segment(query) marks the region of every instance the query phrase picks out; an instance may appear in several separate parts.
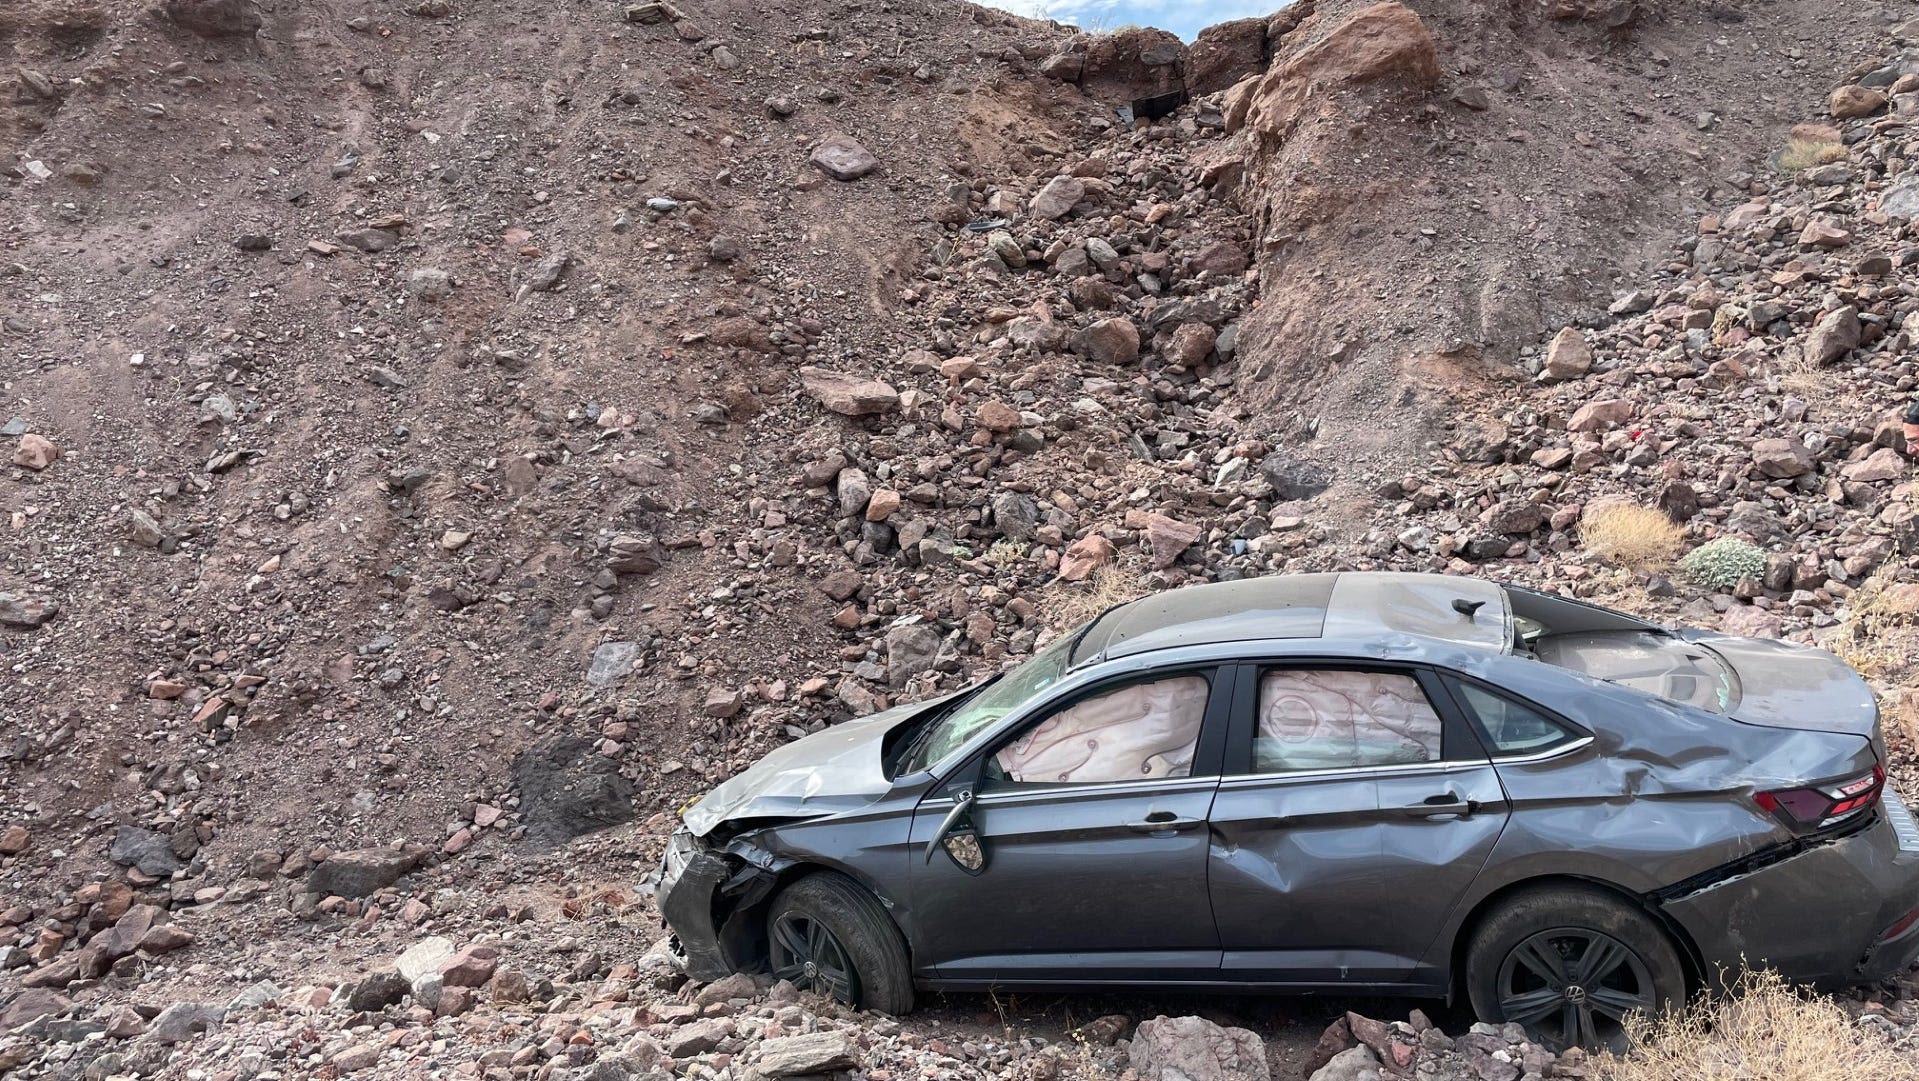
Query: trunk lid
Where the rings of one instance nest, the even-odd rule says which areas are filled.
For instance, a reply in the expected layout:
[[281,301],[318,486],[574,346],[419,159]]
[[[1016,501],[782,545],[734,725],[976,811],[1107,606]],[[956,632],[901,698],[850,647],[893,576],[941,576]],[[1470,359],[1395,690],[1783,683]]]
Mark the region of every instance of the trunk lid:
[[1766,727],[1855,735],[1877,742],[1878,707],[1870,686],[1840,658],[1826,651],[1783,641],[1728,636],[1708,631],[1646,629],[1551,635],[1537,642],[1534,655],[1541,661],[1727,716],[1742,723]]
[[1851,734],[1877,741],[1879,714],[1876,697],[1868,683],[1840,658],[1825,650],[1776,640],[1734,637],[1695,631],[1687,639],[1710,650],[1735,673],[1739,687],[1738,698],[1729,715],[1745,723],[1772,727]]

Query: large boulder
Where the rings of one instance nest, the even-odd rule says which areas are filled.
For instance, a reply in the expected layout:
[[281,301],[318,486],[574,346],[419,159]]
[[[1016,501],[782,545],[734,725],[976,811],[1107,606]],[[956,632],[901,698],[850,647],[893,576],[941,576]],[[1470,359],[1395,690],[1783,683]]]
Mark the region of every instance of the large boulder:
[[1268,39],[1268,19],[1257,17],[1222,22],[1202,29],[1188,52],[1186,86],[1189,93],[1195,96],[1213,93],[1230,87],[1244,78],[1264,72],[1271,55]]
[[1087,96],[1113,106],[1130,105],[1140,100],[1168,95],[1185,96],[1188,49],[1173,33],[1153,28],[1130,27],[1111,34],[1081,34],[1069,40],[1056,54],[1041,63],[1040,70],[1051,77],[1075,82]]
[[422,852],[416,848],[372,848],[335,853],[315,866],[307,875],[306,891],[328,897],[362,898],[393,884],[421,863]]
[[1288,56],[1278,57],[1251,93],[1251,98],[1228,111],[1228,130],[1236,130],[1242,121],[1266,139],[1283,140],[1290,134],[1302,106],[1314,95],[1323,96],[1332,86],[1394,80],[1421,94],[1436,87],[1442,76],[1435,39],[1417,13],[1397,0],[1390,0],[1359,9],[1316,40]]
[[1244,1029],[1229,1029],[1195,1016],[1172,1018],[1162,1016],[1140,1023],[1129,1049],[1131,1069],[1144,1081],[1271,1081],[1264,1046],[1257,1034]]
[[251,0],[166,0],[164,8],[167,15],[175,24],[199,36],[211,38],[252,36],[262,27],[262,19]]
[[135,868],[145,874],[158,877],[169,875],[185,866],[173,850],[170,838],[164,834],[134,826],[119,826],[116,831],[109,850],[109,858],[117,865]]
[[874,379],[809,366],[801,368],[799,373],[804,391],[830,411],[849,416],[860,416],[887,413],[899,407],[899,393],[889,385]]
[[839,181],[853,181],[865,176],[877,169],[880,163],[876,156],[856,140],[844,135],[834,135],[822,142],[811,155],[811,161],[826,174]]
[[530,844],[542,847],[556,845],[581,835],[623,824],[634,817],[632,782],[620,774],[614,761],[598,753],[592,740],[576,736],[558,736],[531,747],[516,759],[511,770]]

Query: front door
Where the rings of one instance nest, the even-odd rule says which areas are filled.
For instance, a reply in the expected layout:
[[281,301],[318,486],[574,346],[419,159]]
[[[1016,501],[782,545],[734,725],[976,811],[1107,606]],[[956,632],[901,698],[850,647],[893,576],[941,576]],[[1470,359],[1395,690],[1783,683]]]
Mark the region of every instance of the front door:
[[1226,750],[1226,771],[1211,814],[1210,890],[1221,939],[1224,978],[1307,988],[1437,982],[1440,972],[1420,967],[1442,927],[1484,864],[1507,818],[1504,792],[1480,745],[1431,674],[1414,667],[1249,664],[1238,669],[1239,701]]
[[[1212,666],[1139,676],[1075,691],[1044,707],[961,775],[976,778],[930,796],[914,817],[911,854],[914,955],[923,973],[943,981],[1006,985],[1060,981],[1117,983],[1216,978],[1220,953],[1206,886],[1207,818],[1216,790],[1229,696]],[[932,842],[953,809],[955,788],[969,788],[974,796],[969,816],[984,865],[970,872]]]

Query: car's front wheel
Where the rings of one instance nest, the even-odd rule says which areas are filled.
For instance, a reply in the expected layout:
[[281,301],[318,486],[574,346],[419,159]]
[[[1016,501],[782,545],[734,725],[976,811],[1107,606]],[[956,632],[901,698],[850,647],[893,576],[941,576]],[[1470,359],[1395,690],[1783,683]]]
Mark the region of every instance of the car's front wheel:
[[1633,1013],[1658,1014],[1682,1002],[1686,989],[1684,971],[1676,949],[1661,928],[1643,912],[1602,892],[1575,887],[1552,887],[1526,891],[1504,901],[1481,921],[1468,943],[1465,978],[1474,1013],[1487,1021],[1520,1023],[1541,1043],[1555,1052],[1572,1047],[1626,1049],[1625,1019]]
[[798,987],[832,997],[846,1005],[897,1015],[912,1011],[914,991],[906,945],[896,925],[870,893],[845,876],[830,872],[817,872],[795,882],[780,893],[768,911],[768,954],[773,975]]

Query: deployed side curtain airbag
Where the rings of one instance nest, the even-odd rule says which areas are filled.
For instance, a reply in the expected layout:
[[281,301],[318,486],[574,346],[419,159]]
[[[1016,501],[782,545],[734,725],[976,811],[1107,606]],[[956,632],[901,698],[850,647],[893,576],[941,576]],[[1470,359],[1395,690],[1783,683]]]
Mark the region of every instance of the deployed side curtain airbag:
[[1260,680],[1258,731],[1255,747],[1255,768],[1261,773],[1426,762],[1440,758],[1441,723],[1413,676],[1395,673],[1278,670],[1265,673]]
[[1095,783],[1189,775],[1208,696],[1208,680],[1195,675],[1132,685],[1088,699],[1054,715],[998,753],[996,762],[1010,780],[1021,783]]

